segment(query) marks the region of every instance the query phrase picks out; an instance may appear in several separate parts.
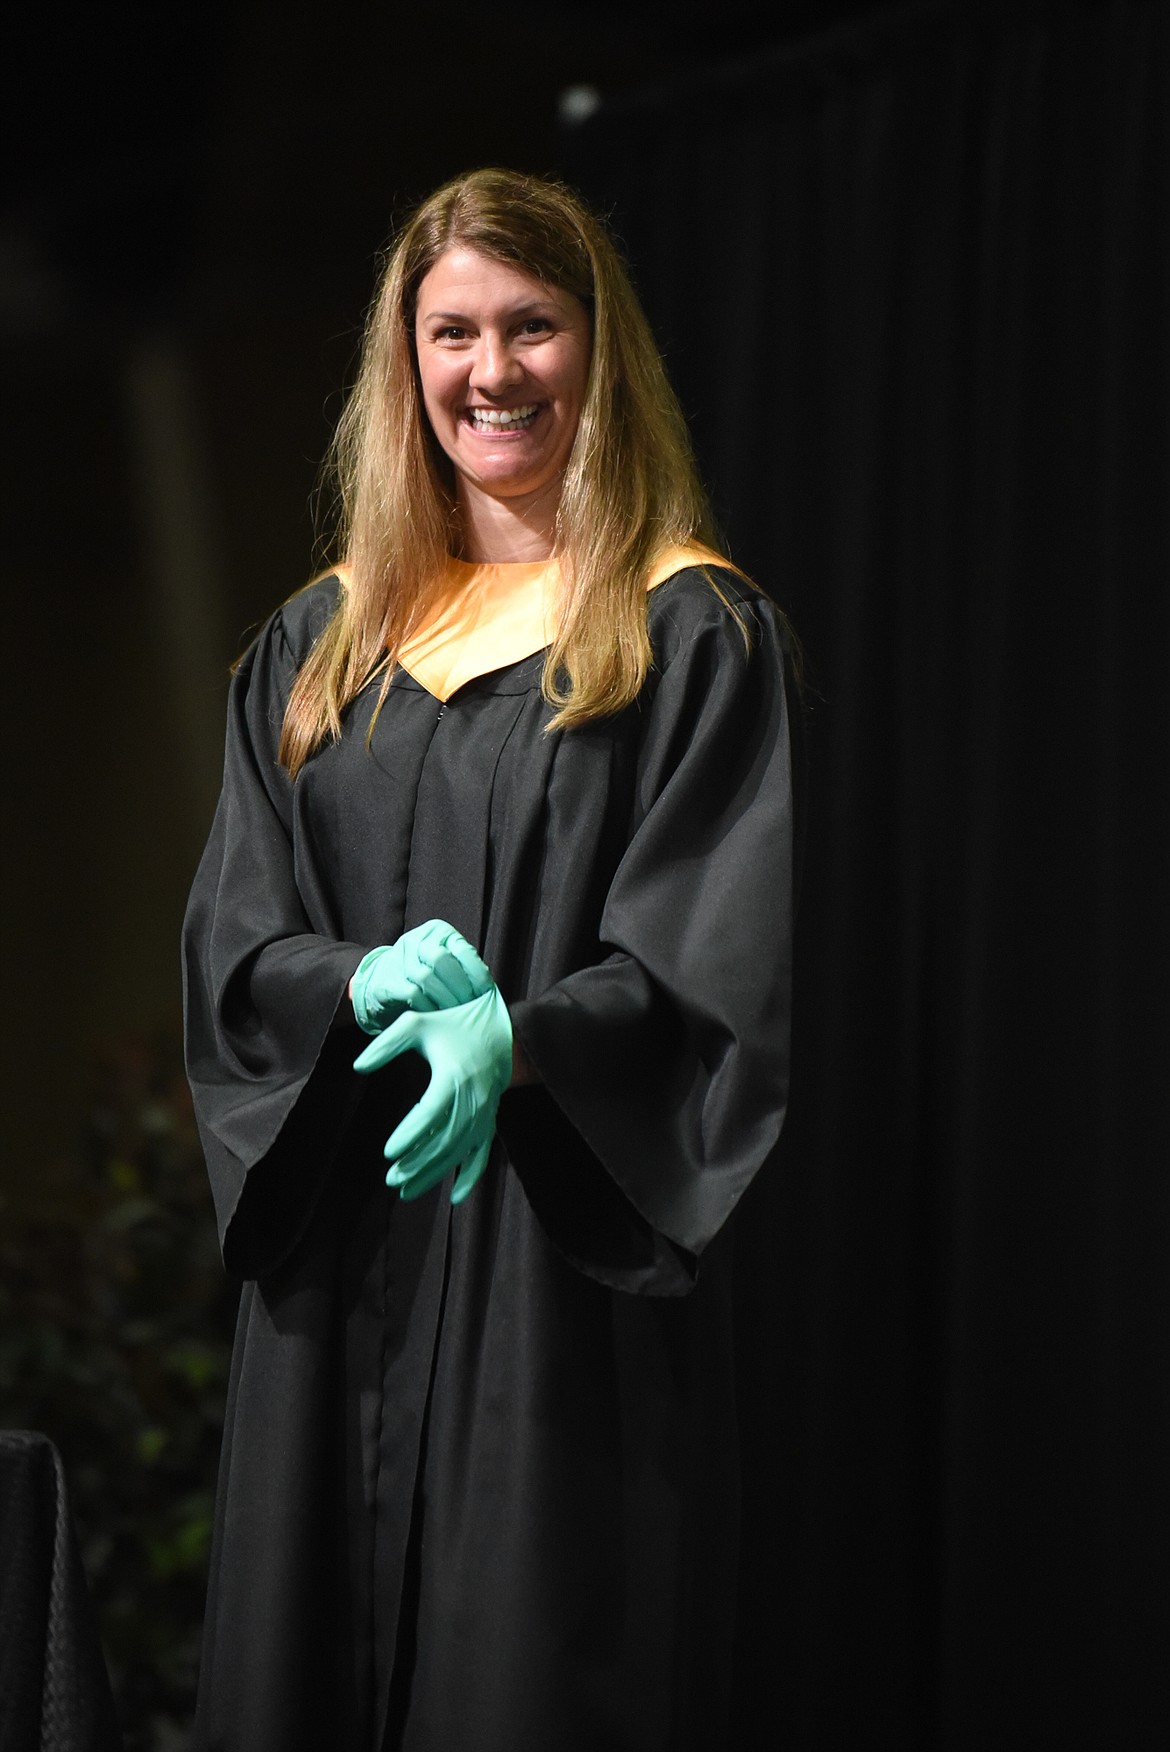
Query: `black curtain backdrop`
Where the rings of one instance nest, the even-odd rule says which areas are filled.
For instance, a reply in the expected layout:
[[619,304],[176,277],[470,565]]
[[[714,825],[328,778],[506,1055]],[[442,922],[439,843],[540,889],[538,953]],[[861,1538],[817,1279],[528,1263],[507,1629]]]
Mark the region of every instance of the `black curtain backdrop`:
[[810,653],[809,811],[801,922],[795,1097],[783,1174],[757,1191],[753,1241],[770,1263],[782,1308],[745,1308],[756,1329],[740,1743],[798,1748],[1163,1748],[1170,1743],[1167,1210],[1170,1204],[1170,851],[1167,802],[1170,629],[1170,29],[1163,4],[1027,8],[958,23],[921,9],[602,110],[565,140],[569,177],[615,218],[682,393],[734,555],[789,609]]

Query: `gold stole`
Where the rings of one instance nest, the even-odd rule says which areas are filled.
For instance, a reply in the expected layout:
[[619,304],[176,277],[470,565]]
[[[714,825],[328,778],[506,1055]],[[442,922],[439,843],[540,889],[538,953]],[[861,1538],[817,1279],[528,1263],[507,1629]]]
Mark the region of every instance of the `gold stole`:
[[[444,702],[471,679],[518,662],[545,649],[553,641],[560,576],[556,558],[528,563],[474,563],[450,559],[434,609],[398,654],[400,665],[434,697]],[[727,564],[716,553],[696,545],[664,549],[647,576],[647,590],[652,589],[683,568],[699,564]]]

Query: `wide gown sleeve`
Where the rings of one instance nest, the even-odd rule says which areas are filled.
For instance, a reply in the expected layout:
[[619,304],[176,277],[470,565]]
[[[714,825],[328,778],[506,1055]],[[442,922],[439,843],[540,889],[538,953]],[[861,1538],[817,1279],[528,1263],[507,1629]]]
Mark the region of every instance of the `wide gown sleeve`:
[[[292,785],[276,756],[285,702],[303,652],[293,651],[280,613],[273,618],[235,672],[230,692],[223,789],[208,843],[193,886],[182,935],[187,1064],[227,1268],[244,1277],[259,1276],[283,1259],[308,1220],[339,1132],[338,1120],[353,1101],[352,1040],[333,1026],[350,978],[367,947],[338,940],[308,915],[296,883],[291,826]],[[286,1127],[295,1107],[297,1124]]]
[[536,1101],[554,1102],[653,1238],[640,1265],[581,1255],[581,1213],[600,1204],[571,1148],[561,1157],[566,1177],[558,1186],[558,1165],[529,1163],[520,1100],[500,1112],[510,1152],[547,1230],[590,1274],[656,1294],[678,1294],[690,1287],[698,1260],[777,1143],[788,1093],[794,854],[793,750],[786,673],[789,668],[783,624],[768,599],[745,596],[739,605],[751,635],[749,647],[728,608],[710,591],[701,614],[668,621],[659,666],[644,703],[633,829],[603,910],[601,960],[512,1008],[514,1029],[545,1084]]

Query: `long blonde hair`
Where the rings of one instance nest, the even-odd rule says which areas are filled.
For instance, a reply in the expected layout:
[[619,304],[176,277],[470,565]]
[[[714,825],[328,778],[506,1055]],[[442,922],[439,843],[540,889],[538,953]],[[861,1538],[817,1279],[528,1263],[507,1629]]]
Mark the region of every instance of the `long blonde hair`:
[[345,560],[346,584],[335,612],[297,676],[284,719],[279,758],[293,776],[325,739],[340,735],[342,712],[373,676],[384,669],[380,710],[397,653],[422,618],[456,535],[454,472],[430,432],[421,403],[412,331],[421,280],[444,253],[456,247],[471,247],[576,297],[592,319],[592,349],[586,396],[562,487],[554,539],[563,588],[557,636],[547,654],[542,691],[557,710],[548,728],[568,728],[617,711],[637,697],[651,666],[645,575],[662,548],[694,542],[715,545],[710,510],[694,466],[686,425],[647,323],[615,246],[601,224],[568,189],[554,182],[502,169],[484,169],[461,176],[438,190],[409,218],[392,250],[369,317],[358,378],[339,425],[332,454],[339,501],[338,547]]

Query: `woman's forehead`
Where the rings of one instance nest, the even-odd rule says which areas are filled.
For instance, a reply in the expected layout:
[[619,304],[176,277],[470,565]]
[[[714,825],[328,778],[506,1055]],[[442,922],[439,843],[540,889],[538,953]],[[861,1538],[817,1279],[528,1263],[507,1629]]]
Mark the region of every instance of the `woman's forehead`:
[[415,312],[419,321],[432,316],[462,314],[473,307],[482,311],[513,312],[552,305],[568,310],[581,308],[575,296],[513,263],[505,262],[471,246],[455,245],[440,256],[420,282]]

